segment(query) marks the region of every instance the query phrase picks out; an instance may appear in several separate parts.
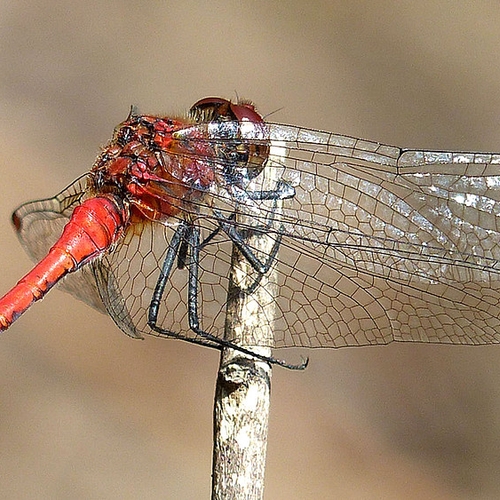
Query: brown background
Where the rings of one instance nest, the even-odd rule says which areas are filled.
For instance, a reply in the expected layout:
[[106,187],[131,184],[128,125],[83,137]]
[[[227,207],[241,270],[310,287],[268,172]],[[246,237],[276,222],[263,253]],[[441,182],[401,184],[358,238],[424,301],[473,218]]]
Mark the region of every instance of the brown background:
[[[53,195],[92,165],[95,155],[134,102],[146,113],[181,112],[206,95],[250,97],[264,114],[276,111],[273,120],[335,131],[397,145],[436,149],[500,151],[500,5],[496,2],[437,1],[195,2],[113,0],[83,2],[4,0],[0,4],[0,253],[1,291],[6,291],[30,266],[9,225],[10,212],[22,201]],[[0,491],[5,499],[105,499],[208,498],[210,489],[212,404],[218,353],[179,342],[150,339],[136,343],[120,333],[110,320],[57,290],[0,337]],[[311,365],[304,374],[275,369],[265,498],[420,499],[491,499],[500,497],[500,347],[392,346],[311,353]]]

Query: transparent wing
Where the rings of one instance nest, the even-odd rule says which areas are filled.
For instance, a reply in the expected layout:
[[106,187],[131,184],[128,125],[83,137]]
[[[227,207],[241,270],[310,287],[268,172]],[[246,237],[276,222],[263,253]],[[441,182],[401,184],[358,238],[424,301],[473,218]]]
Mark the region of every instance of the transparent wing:
[[270,125],[270,138],[280,142],[285,160],[275,162],[283,179],[296,187],[296,197],[284,202],[283,220],[285,240],[279,255],[281,275],[279,303],[281,329],[284,333],[283,345],[304,345],[314,347],[388,343],[393,340],[477,344],[500,341],[499,301],[500,297],[500,155],[412,151],[334,134],[278,125]]

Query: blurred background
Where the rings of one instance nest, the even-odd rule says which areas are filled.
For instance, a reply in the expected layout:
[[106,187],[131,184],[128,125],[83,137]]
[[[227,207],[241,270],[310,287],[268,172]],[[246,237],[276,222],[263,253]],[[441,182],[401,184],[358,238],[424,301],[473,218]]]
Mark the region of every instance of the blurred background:
[[[86,2],[0,0],[0,280],[2,294],[28,270],[30,265],[9,224],[10,213],[21,202],[53,195],[91,167],[97,152],[135,103],[143,113],[181,113],[200,98],[212,95],[253,99],[262,115],[274,112],[273,120],[416,148],[500,151],[500,3],[492,2],[443,1],[265,1],[231,2],[92,0]],[[129,339],[107,318],[62,292],[53,291],[0,338],[0,489],[4,499],[105,499],[209,498],[210,489],[213,394],[219,353],[180,342],[148,338],[142,342]],[[265,498],[420,499],[492,499],[500,497],[500,346],[478,347],[394,345],[379,347],[310,352],[310,366],[303,374],[274,369]]]

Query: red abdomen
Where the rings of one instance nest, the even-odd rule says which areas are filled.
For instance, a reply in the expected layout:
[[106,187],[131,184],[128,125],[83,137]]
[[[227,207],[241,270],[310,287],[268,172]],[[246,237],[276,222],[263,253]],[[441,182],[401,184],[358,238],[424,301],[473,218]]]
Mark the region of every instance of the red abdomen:
[[129,220],[128,212],[119,201],[112,196],[103,196],[87,200],[75,209],[61,236],[49,251],[47,255],[5,295],[0,300],[0,331],[6,329],[24,312],[29,308],[32,303],[42,298],[48,290],[64,276],[102,253],[118,240]]

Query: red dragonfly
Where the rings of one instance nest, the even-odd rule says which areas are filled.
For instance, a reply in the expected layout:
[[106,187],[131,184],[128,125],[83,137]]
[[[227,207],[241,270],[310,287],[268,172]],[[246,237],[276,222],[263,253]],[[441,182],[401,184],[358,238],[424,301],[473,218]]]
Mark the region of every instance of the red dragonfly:
[[[464,344],[492,344],[500,341],[500,154],[413,151],[327,132],[265,122],[250,102],[233,103],[220,97],[199,100],[184,119],[135,114],[133,109],[96,160],[93,169],[53,198],[24,204],[13,213],[13,222],[23,246],[39,264],[0,300],[0,330],[5,330],[29,307],[61,279],[61,287],[100,311],[107,312],[125,333],[138,339],[144,334],[178,338],[213,347],[235,346],[223,336],[232,247],[236,246],[250,265],[248,293],[262,286],[261,279],[274,266],[277,270],[273,347],[335,347],[386,344],[393,341],[407,341]],[[249,232],[272,238],[272,250],[266,255],[247,242]]]

